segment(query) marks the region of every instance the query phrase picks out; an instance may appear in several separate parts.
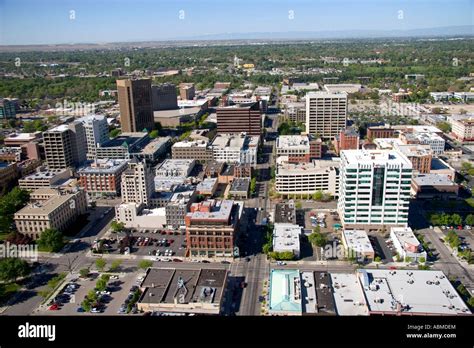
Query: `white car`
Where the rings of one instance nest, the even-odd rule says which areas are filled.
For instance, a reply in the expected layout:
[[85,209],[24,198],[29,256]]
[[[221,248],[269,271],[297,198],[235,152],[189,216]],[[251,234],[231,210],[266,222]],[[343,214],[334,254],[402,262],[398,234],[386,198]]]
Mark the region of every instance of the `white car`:
[[171,258],[165,257],[160,260],[163,262],[170,262],[173,260],[169,259]]
[[277,261],[277,265],[283,266],[287,264],[286,263],[282,261]]
[[97,308],[92,308],[91,311],[91,313],[101,313],[101,310]]

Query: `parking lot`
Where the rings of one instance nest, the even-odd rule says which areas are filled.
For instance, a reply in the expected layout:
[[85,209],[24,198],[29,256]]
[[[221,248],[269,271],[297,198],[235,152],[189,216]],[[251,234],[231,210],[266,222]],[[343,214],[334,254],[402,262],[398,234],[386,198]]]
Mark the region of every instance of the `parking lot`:
[[[340,220],[336,212],[332,213],[332,212],[317,210],[313,209],[305,212],[305,229],[313,230],[318,224],[322,233],[329,233],[333,234],[334,230],[334,225],[340,223]],[[318,223],[318,214],[324,214],[324,219],[319,219]],[[320,224],[322,222],[325,224]]]
[[[142,230],[133,232],[128,237],[111,235],[110,233],[106,246],[108,253],[113,254],[126,253],[143,256],[170,257],[176,257],[181,258],[185,256],[186,246],[185,235],[179,232],[166,230]],[[129,249],[127,250],[127,245]]]
[[58,306],[54,306],[54,304],[48,305],[45,309],[38,314],[43,315],[118,315],[120,308],[124,303],[126,299],[130,297],[130,290],[134,287],[138,287],[139,283],[138,278],[143,275],[131,274],[124,274],[112,276],[108,283],[106,291],[109,295],[104,293],[100,301],[103,306],[101,313],[86,313],[80,309],[82,302],[90,290],[94,290],[100,274],[96,273],[89,278],[85,279],[79,278],[74,282],[66,282],[62,289],[66,289],[68,284],[72,283],[77,284],[76,289],[71,295],[66,296],[64,290],[54,299]]
[[396,252],[391,242],[380,235],[376,233],[369,233],[368,236],[375,253],[375,257],[379,257],[383,263],[393,262],[393,257]]

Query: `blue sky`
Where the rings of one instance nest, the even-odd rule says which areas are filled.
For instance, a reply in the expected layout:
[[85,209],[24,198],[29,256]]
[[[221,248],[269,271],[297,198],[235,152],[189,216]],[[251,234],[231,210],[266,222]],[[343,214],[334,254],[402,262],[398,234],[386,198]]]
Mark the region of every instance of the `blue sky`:
[[[342,30],[368,30],[379,29],[388,30],[426,28],[459,25],[473,25],[473,16],[474,0],[0,0],[0,44],[37,44],[158,40],[175,39],[206,34],[262,32],[311,31]],[[70,19],[70,11],[75,11],[75,20]],[[289,10],[294,12],[294,19],[289,19]],[[403,11],[403,19],[398,19],[399,11]]]

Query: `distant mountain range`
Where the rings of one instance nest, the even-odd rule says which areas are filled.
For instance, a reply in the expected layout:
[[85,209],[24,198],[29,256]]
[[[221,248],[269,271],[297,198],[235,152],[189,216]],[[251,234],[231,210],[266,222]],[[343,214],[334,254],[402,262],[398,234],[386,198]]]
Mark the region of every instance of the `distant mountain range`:
[[394,38],[399,37],[403,38],[410,37],[438,37],[469,36],[474,35],[474,25],[466,25],[462,26],[456,26],[416,29],[404,30],[356,30],[312,31],[273,32],[228,33],[200,35],[176,38],[174,40],[244,40],[267,39],[273,40],[280,39],[284,40],[293,39],[300,39],[304,40],[313,39],[342,39],[383,38]]

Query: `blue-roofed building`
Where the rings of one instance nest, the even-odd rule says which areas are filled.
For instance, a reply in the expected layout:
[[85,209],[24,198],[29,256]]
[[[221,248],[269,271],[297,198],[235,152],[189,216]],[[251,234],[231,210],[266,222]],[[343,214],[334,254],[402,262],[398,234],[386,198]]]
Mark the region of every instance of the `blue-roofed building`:
[[300,272],[297,270],[282,270],[272,269],[270,275],[269,307],[269,313],[273,315],[302,315],[301,284]]

